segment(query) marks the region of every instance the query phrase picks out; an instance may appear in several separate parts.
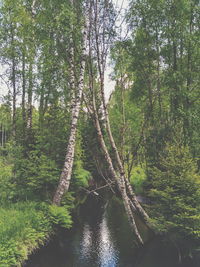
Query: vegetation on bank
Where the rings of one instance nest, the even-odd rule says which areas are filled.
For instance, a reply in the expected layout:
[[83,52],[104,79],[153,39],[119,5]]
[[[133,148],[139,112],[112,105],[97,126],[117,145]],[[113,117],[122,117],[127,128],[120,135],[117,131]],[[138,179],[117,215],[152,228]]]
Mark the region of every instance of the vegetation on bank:
[[[38,198],[33,201],[24,200],[24,194],[20,193],[22,189],[18,190],[16,185],[13,181],[13,164],[8,163],[11,159],[7,157],[0,158],[0,201],[1,205],[0,210],[0,266],[20,266],[22,262],[26,260],[29,254],[42,245],[55,233],[58,227],[62,227],[67,229],[71,227],[72,223],[71,217],[69,213],[69,206],[56,207],[44,202]],[[28,192],[28,187],[23,190]],[[21,200],[19,200],[21,196]]]
[[33,251],[38,248],[45,243],[48,239],[55,231],[55,227],[59,226],[67,228],[70,228],[72,223],[70,215],[68,210],[64,207],[60,207],[50,206],[46,204],[42,203],[30,202],[21,202],[14,204],[8,204],[0,208],[0,241],[1,239],[0,248],[0,266],[10,267],[11,266],[20,266],[22,262],[24,262]]
[[200,176],[198,169],[197,162],[192,158],[188,148],[180,145],[168,145],[160,156],[159,165],[149,168],[149,178],[146,182],[146,194],[151,204],[148,208],[152,223],[155,225],[155,229],[174,242],[182,254],[187,254],[192,256],[194,249],[199,249],[200,231]]

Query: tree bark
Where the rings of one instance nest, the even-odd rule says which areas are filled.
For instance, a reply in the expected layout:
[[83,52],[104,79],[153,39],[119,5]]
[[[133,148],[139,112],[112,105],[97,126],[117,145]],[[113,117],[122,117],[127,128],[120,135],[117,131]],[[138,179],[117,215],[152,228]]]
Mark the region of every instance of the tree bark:
[[122,199],[127,216],[132,229],[140,245],[143,245],[144,243],[137,228],[134,217],[132,212],[130,200],[126,192],[126,186],[123,177],[120,175],[118,176],[113,166],[112,160],[110,156],[104,140],[100,125],[97,111],[96,107],[96,103],[94,93],[93,94],[93,104],[94,118],[95,126],[97,133],[98,139],[106,161],[108,165],[109,170],[118,187],[119,192],[121,193]]
[[[70,133],[67,149],[64,165],[60,178],[59,184],[55,193],[53,200],[53,204],[58,205],[60,205],[62,197],[66,191],[68,191],[69,186],[70,184],[73,164],[74,160],[74,153],[75,149],[76,137],[77,127],[82,98],[84,83],[84,76],[87,52],[87,45],[88,25],[89,21],[88,20],[88,11],[86,6],[85,19],[86,19],[85,24],[83,28],[82,33],[83,38],[81,55],[80,70],[78,86],[77,90],[76,101],[73,100],[72,102],[73,107],[72,108],[72,115]],[[74,62],[72,56],[70,60],[70,64],[73,71],[74,68]],[[73,80],[70,84],[74,84]]]
[[26,92],[26,83],[25,68],[25,54],[23,51],[22,62],[22,110],[23,126],[23,135],[25,136],[26,118],[25,100]]
[[12,94],[12,107],[13,111],[12,116],[12,134],[15,139],[16,133],[16,92],[17,94],[16,85],[16,64],[14,46],[14,32],[13,25],[11,25],[11,34],[12,50],[13,48],[12,54],[13,52],[12,58],[12,62],[11,79],[13,91]]
[[[130,222],[139,242],[143,244],[143,242],[138,232],[137,228],[135,224],[134,219],[131,208],[131,206],[135,206],[135,208],[140,215],[147,224],[149,217],[141,206],[136,197],[129,182],[125,177],[125,173],[121,159],[112,134],[105,97],[104,88],[104,77],[106,62],[106,56],[103,52],[108,50],[109,43],[105,42],[105,39],[101,40],[101,46],[99,43],[99,38],[100,34],[99,30],[100,28],[99,21],[98,2],[95,2],[94,17],[94,30],[95,46],[95,50],[97,61],[97,65],[99,77],[100,89],[100,93],[104,119],[105,119],[106,127],[110,143],[113,150],[119,173],[118,175],[113,166],[112,160],[108,152],[104,141],[99,122],[95,101],[95,96],[94,88],[92,88],[93,92],[93,107],[95,119],[95,126],[97,130],[98,138],[105,156],[107,162],[111,173],[113,177],[116,181],[118,185],[119,190],[121,193],[125,208]],[[105,27],[104,21],[102,26]],[[92,64],[90,64],[90,68],[92,68]],[[130,206],[130,201],[132,203]],[[89,48],[92,49],[93,47]]]
[[[113,137],[111,129],[110,124],[107,106],[106,103],[104,89],[104,70],[102,70],[101,62],[98,60],[98,66],[100,78],[100,83],[101,99],[103,108],[103,112],[105,117],[106,126],[110,143],[112,148],[113,149],[115,158],[117,163],[121,178],[122,178],[127,188],[128,193],[131,199],[131,200],[135,206],[137,211],[144,221],[149,224],[148,222],[149,218],[148,214],[147,214],[138,201],[136,197],[128,180],[125,175],[125,171],[121,160],[119,154],[118,150]],[[99,50],[100,49],[97,49],[97,54]],[[98,43],[97,41],[97,45],[98,47]],[[98,58],[99,60],[99,57],[97,57]]]
[[27,129],[31,129],[32,127],[32,104],[33,88],[33,67],[32,63],[30,63],[29,68],[29,79],[28,96],[28,100],[27,117]]

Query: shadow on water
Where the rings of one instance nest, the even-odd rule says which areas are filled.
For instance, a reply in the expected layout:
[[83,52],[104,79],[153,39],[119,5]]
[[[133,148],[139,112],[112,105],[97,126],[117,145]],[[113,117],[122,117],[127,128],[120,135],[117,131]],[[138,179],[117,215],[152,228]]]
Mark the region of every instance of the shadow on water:
[[[147,245],[142,249],[138,249],[133,235],[128,224],[126,216],[120,201],[115,197],[108,199],[106,196],[105,199],[90,196],[80,208],[73,229],[69,232],[64,232],[55,237],[49,244],[42,248],[30,257],[24,267],[199,267],[198,263],[192,262],[186,262],[182,265],[178,264],[178,257],[176,249],[168,244],[157,238],[147,242]],[[148,241],[150,234],[145,226],[136,218],[138,226],[143,235],[143,239]]]

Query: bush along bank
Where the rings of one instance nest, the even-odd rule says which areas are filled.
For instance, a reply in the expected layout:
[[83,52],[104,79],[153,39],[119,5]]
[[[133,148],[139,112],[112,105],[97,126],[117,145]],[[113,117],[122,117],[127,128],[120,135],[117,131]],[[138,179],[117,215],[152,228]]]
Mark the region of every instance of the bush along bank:
[[69,229],[72,224],[71,215],[70,217],[68,209],[66,206],[60,207],[48,205],[43,203],[31,202],[21,202],[19,203],[6,205],[0,208],[0,266],[4,267],[17,266],[21,266],[22,264],[35,249],[44,244],[48,239],[55,231],[56,227],[63,227]]

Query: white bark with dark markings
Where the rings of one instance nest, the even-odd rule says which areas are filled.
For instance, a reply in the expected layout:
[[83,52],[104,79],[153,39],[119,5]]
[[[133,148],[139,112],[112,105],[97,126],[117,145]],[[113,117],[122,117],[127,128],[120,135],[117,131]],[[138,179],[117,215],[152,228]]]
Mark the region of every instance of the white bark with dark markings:
[[[65,192],[68,191],[71,179],[72,170],[74,161],[74,157],[76,138],[77,127],[79,115],[81,105],[84,83],[84,76],[87,52],[87,46],[88,24],[88,9],[86,6],[85,17],[85,24],[82,31],[82,36],[83,36],[81,56],[80,69],[79,79],[76,98],[76,101],[72,100],[72,113],[70,133],[69,138],[64,165],[60,178],[59,184],[55,193],[53,200],[53,204],[58,205],[60,205],[61,200]],[[74,66],[74,62],[72,57],[72,55],[70,59],[70,64],[73,71]],[[74,80],[76,80],[72,77],[71,83],[74,87]],[[71,73],[72,75],[72,70]]]
[[113,166],[112,160],[110,156],[104,140],[100,125],[97,111],[96,106],[95,98],[93,95],[93,104],[94,120],[99,142],[102,150],[110,172],[118,187],[119,192],[121,193],[122,199],[127,216],[131,227],[140,245],[143,245],[144,243],[137,228],[134,217],[132,212],[130,200],[126,192],[126,186],[123,177],[117,174]]

